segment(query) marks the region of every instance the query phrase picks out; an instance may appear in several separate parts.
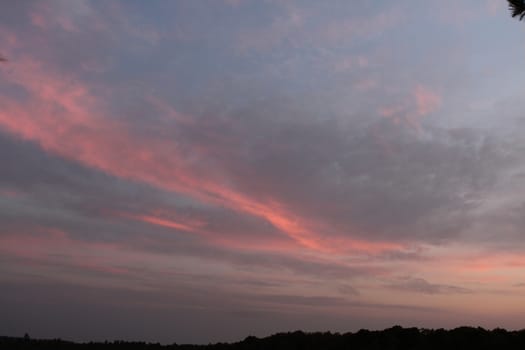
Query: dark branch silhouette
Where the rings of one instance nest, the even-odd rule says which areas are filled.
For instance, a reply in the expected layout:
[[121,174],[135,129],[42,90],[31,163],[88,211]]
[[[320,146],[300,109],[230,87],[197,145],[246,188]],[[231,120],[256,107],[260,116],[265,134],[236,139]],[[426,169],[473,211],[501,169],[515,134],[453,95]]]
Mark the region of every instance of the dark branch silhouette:
[[519,17],[519,20],[523,20],[525,17],[525,0],[508,0],[509,4],[509,8],[511,11],[513,19],[515,17]]
[[8,62],[8,59],[0,55],[0,63],[7,62]]

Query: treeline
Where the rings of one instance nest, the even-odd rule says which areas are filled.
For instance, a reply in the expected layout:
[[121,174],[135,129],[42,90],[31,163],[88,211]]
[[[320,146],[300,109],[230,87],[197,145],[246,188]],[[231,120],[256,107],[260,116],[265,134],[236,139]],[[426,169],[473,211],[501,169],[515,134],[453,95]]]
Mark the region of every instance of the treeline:
[[33,349],[46,350],[73,349],[77,350],[112,349],[166,349],[189,350],[311,350],[337,350],[346,349],[350,350],[401,349],[405,350],[416,349],[428,350],[457,349],[525,349],[525,330],[517,331],[507,331],[503,329],[486,330],[482,328],[462,327],[451,330],[435,329],[402,328],[398,326],[380,331],[361,330],[355,333],[347,333],[343,334],[326,332],[308,333],[298,331],[290,333],[280,333],[264,338],[248,337],[242,341],[234,343],[221,343],[206,345],[165,345],[140,342],[133,342],[119,341],[99,343],[74,343],[58,339],[48,340],[39,340],[28,338],[0,337],[0,349],[20,350]]

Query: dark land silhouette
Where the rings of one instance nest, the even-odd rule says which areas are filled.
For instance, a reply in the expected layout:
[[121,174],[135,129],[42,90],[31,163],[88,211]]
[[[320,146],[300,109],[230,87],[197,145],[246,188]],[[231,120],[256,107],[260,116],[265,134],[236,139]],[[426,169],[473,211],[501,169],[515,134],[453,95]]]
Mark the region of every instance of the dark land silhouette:
[[171,349],[194,350],[198,349],[215,350],[296,350],[321,349],[325,350],[336,349],[379,349],[383,350],[394,349],[401,349],[405,350],[416,349],[525,349],[525,330],[515,331],[509,331],[502,329],[487,330],[482,328],[466,327],[461,327],[450,330],[440,329],[429,329],[407,328],[397,326],[378,331],[361,330],[354,333],[337,333],[323,332],[307,333],[300,331],[285,333],[279,333],[268,337],[260,338],[250,336],[239,342],[231,343],[220,343],[205,345],[180,345],[176,344],[166,345],[155,343],[117,341],[105,342],[76,343],[57,339],[48,340],[38,339],[32,339],[28,336],[22,337],[0,337],[0,349],[47,349],[51,350],[62,349]]

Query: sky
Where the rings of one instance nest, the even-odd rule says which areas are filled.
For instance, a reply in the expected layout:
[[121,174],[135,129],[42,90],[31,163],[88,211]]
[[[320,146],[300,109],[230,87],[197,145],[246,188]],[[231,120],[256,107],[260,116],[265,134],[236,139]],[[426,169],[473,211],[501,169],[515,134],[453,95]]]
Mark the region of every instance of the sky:
[[0,70],[0,335],[69,339],[79,341],[115,339],[186,343],[228,341],[292,330],[341,332],[384,328],[396,325],[447,329],[462,325],[522,329],[525,301],[525,120],[523,116],[525,44],[525,24],[509,17],[506,0],[383,1],[353,0],[209,0],[137,1],[31,0],[10,2],[0,13]]

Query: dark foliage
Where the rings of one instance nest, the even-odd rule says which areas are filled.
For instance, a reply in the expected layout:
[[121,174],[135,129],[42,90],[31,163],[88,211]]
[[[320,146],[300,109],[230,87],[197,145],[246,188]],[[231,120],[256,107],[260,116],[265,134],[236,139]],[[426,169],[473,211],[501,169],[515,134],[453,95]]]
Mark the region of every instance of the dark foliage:
[[523,20],[525,17],[525,0],[508,0],[509,6],[510,11],[511,9],[512,17],[519,17],[520,20]]
[[206,345],[164,345],[139,342],[129,342],[119,341],[99,343],[74,343],[58,339],[48,340],[37,340],[28,338],[0,337],[0,349],[21,350],[31,349],[46,350],[59,350],[64,349],[87,350],[106,349],[110,350],[127,349],[228,350],[308,350],[319,349],[326,350],[355,349],[370,350],[374,349],[388,350],[401,349],[405,350],[418,349],[430,350],[435,349],[474,349],[478,350],[489,349],[525,349],[525,330],[519,331],[507,331],[502,329],[486,330],[482,328],[462,327],[451,330],[433,329],[404,328],[396,326],[382,331],[375,331],[361,330],[355,333],[306,333],[299,331],[291,333],[280,333],[264,338],[259,338],[251,336],[239,342],[230,344],[222,343]]

